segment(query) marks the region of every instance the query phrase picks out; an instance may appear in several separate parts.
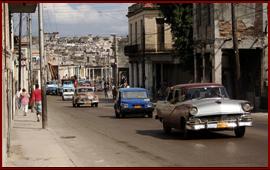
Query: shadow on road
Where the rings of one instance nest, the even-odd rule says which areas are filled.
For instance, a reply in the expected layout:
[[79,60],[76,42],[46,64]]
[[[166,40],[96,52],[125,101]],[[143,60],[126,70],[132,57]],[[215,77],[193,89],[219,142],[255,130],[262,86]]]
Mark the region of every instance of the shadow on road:
[[110,116],[106,115],[102,115],[97,117],[106,118],[117,119],[121,120],[122,119],[136,119],[149,118],[141,115],[127,115],[124,117],[120,118],[116,118],[113,112],[113,115]]
[[179,139],[183,140],[193,140],[210,139],[219,139],[236,138],[232,135],[229,135],[221,133],[217,133],[212,131],[205,131],[189,132],[188,137],[189,138],[185,139],[183,136],[183,133],[178,131],[174,131],[169,134],[166,134],[162,131],[164,130],[137,130],[136,133],[142,135],[150,136],[162,139],[173,140],[179,140]]

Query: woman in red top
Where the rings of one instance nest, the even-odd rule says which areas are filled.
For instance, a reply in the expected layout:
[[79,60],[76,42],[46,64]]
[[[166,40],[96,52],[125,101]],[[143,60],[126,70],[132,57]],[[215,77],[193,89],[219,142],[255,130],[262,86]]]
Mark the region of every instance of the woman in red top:
[[39,89],[39,85],[37,84],[35,85],[35,89],[32,93],[31,102],[31,104],[35,104],[36,109],[37,113],[37,120],[39,123],[40,119],[42,110],[41,100],[42,101],[41,89]]

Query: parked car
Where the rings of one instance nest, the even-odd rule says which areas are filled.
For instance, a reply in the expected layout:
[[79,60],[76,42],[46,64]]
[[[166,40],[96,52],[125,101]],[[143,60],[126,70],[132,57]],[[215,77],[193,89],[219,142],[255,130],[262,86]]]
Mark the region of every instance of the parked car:
[[76,88],[73,98],[73,107],[79,107],[81,105],[90,105],[91,107],[96,106],[94,107],[98,107],[99,99],[97,95],[95,95],[94,91],[94,87],[81,86],[81,87]]
[[57,95],[58,86],[56,81],[48,81],[46,84],[46,94],[52,94]]
[[116,118],[123,117],[125,117],[125,115],[133,113],[137,114],[148,115],[148,117],[152,117],[154,107],[148,96],[147,91],[146,89],[142,88],[120,88],[117,95],[116,100],[114,105],[115,113]]
[[188,132],[192,130],[193,131],[204,130],[202,129],[211,130],[234,130],[236,137],[244,137],[246,127],[252,126],[252,119],[250,115],[253,108],[250,102],[243,100],[234,100],[230,99],[226,91],[225,87],[220,84],[208,83],[197,83],[195,84],[186,84],[178,85],[171,87],[170,91],[165,101],[157,101],[156,108],[157,114],[155,118],[160,120],[163,124],[163,128],[166,133],[170,133],[172,128],[179,129],[183,131],[184,137],[188,137]]

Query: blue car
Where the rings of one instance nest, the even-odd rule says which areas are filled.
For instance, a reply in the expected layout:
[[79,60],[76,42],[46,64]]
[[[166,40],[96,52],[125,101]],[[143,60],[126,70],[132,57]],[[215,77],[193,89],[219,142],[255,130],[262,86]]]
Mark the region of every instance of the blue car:
[[56,81],[50,81],[46,83],[46,94],[52,94],[56,95],[58,90],[58,86]]
[[148,117],[152,117],[153,113],[154,107],[152,103],[148,97],[147,90],[143,88],[120,88],[118,91],[117,97],[114,105],[115,113],[116,118],[125,117],[125,115],[130,114],[137,114],[148,115]]

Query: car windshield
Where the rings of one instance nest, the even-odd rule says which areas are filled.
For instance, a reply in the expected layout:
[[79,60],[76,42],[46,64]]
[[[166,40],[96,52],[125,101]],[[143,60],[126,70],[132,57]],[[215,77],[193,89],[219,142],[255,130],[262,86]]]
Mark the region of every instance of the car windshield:
[[64,92],[73,92],[75,90],[71,89],[64,89]]
[[49,81],[51,82],[47,82],[47,85],[54,84],[58,84],[54,81]]
[[72,84],[72,81],[67,81],[63,82],[63,84],[67,85]]
[[93,92],[93,89],[91,88],[80,88],[79,90],[78,88],[78,93],[91,92]]
[[186,96],[185,95],[186,100],[194,99],[211,98],[220,97],[229,98],[228,94],[227,93],[225,88],[223,87],[205,87],[201,88],[195,88],[187,89]]
[[135,98],[143,99],[147,98],[147,93],[144,91],[141,91],[137,92],[123,92],[122,94],[122,98],[126,99]]

